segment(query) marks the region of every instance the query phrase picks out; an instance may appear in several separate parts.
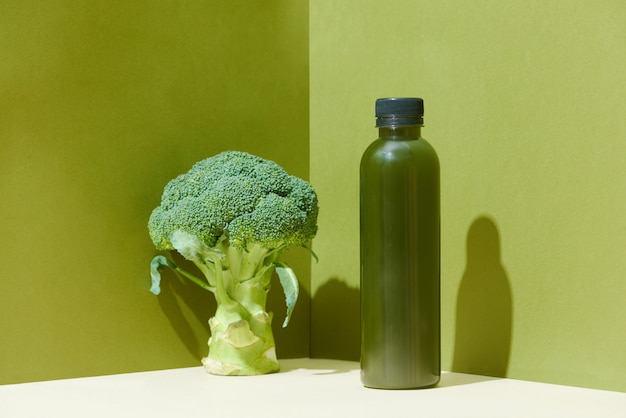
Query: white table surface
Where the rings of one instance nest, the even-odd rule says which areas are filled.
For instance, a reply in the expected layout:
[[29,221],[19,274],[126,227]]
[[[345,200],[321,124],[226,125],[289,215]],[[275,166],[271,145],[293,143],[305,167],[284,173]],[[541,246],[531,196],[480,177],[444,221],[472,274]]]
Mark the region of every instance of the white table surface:
[[539,418],[543,417],[626,418],[626,394],[622,393],[454,373],[443,373],[440,385],[431,389],[394,391],[367,389],[360,384],[358,363],[334,360],[308,359],[281,360],[282,371],[276,374],[248,377],[223,377],[209,375],[200,367],[9,385],[0,386],[0,418],[141,417],[157,418],[164,417],[184,418],[235,417],[257,418],[270,417],[346,417],[422,417],[505,418],[512,417]]

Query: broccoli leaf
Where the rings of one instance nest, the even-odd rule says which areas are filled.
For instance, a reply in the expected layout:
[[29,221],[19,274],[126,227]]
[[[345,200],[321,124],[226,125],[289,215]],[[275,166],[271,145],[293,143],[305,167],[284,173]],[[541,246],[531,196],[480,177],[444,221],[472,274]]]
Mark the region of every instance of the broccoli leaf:
[[165,266],[176,270],[176,266],[165,257],[160,255],[155,257],[154,257],[150,265],[150,270],[151,280],[152,284],[150,290],[154,295],[159,295],[161,290],[160,287],[161,276],[160,269]]
[[299,292],[299,284],[296,276],[292,269],[287,264],[280,262],[276,262],[276,271],[285,294],[287,308],[286,317],[283,323],[283,327],[287,326],[291,317]]
[[214,290],[210,285],[192,274],[179,267],[164,256],[160,255],[153,258],[150,267],[150,272],[152,283],[150,290],[153,294],[158,295],[160,294],[161,288],[160,290],[161,275],[160,271],[162,267],[167,267],[177,272],[205,290],[213,292]]

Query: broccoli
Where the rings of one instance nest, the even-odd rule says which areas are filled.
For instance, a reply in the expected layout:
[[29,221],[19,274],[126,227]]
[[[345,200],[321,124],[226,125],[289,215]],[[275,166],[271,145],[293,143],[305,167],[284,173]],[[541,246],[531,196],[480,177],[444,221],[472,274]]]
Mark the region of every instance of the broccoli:
[[288,325],[298,294],[298,281],[292,269],[279,259],[283,251],[291,246],[301,246],[305,248],[317,233],[318,200],[315,191],[309,183],[288,173],[274,162],[241,151],[227,151],[196,163],[189,171],[171,180],[164,189],[160,205],[153,210],[148,222],[149,234],[157,250],[175,250],[198,267],[205,277],[201,278],[184,270],[162,255],[155,256],[151,264],[152,293],[160,294],[160,269],[167,266],[216,296],[217,308],[215,314],[209,321],[211,333],[208,356],[201,360],[207,372],[220,375],[249,375],[269,373],[279,370],[271,324],[272,314],[266,311],[266,300],[273,271],[276,271],[285,293],[287,309],[283,327]]

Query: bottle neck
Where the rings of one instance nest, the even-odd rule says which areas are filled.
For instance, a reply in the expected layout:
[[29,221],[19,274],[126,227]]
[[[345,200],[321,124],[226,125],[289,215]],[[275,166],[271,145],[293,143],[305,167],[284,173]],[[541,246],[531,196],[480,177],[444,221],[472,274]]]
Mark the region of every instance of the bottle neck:
[[379,127],[379,137],[386,139],[416,139],[421,137],[421,125],[391,125],[393,126]]

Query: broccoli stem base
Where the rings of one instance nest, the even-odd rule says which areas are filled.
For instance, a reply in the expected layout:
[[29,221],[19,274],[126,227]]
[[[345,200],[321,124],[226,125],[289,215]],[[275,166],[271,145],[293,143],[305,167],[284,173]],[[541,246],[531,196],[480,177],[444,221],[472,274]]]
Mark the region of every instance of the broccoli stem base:
[[261,311],[243,318],[240,311],[234,311],[222,305],[217,308],[216,315],[209,320],[211,331],[208,356],[202,360],[205,369],[208,373],[216,375],[255,375],[273,373],[279,371],[280,367],[276,355],[275,344],[271,325],[272,315]]
[[253,375],[273,373],[279,371],[271,322],[273,316],[265,310],[272,275],[275,270],[285,292],[287,307],[287,317],[283,325],[288,323],[297,295],[298,284],[294,274],[286,264],[277,261],[283,248],[269,249],[258,243],[252,243],[243,248],[230,246],[225,236],[212,248],[207,247],[196,237],[181,231],[172,234],[171,240],[176,250],[189,260],[195,263],[205,276],[206,282],[187,272],[162,256],[156,256],[151,265],[151,273],[153,284],[152,293],[159,294],[160,273],[159,269],[164,266],[171,268],[209,292],[214,294],[217,304],[216,315],[209,320],[211,335],[208,356],[201,360],[207,372],[216,375]]

